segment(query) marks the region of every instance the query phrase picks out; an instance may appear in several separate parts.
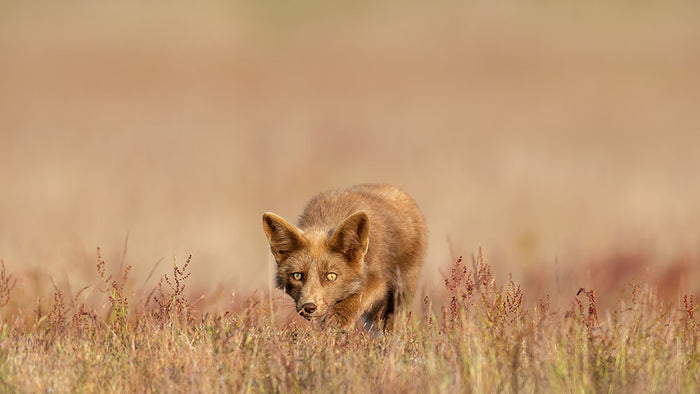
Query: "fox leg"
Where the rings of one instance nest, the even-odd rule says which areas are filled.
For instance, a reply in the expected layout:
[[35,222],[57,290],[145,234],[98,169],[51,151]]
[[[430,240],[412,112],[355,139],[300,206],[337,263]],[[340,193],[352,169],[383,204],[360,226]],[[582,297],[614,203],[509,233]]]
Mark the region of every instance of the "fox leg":
[[[389,308],[393,306],[386,305],[389,294],[386,282],[377,278],[368,281],[361,292],[357,293],[334,305],[331,315],[329,318],[331,324],[343,329],[351,328],[355,323],[361,314],[384,308]],[[369,320],[374,322],[378,316],[369,316]]]
[[350,329],[354,324],[359,316],[361,307],[361,298],[360,294],[355,294],[337,303],[333,306],[330,314],[324,324],[337,328],[345,330]]

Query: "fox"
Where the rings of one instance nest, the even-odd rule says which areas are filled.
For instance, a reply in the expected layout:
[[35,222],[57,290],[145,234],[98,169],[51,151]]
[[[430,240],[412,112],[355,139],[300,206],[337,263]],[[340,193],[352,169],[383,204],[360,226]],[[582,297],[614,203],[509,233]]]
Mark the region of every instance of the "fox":
[[281,288],[294,300],[297,313],[307,320],[321,322],[321,326],[348,330],[355,326],[361,318],[366,328],[392,330],[394,312],[407,306],[414,294],[427,247],[427,228],[425,219],[416,202],[398,186],[386,184],[361,184],[350,187],[322,192],[310,199],[295,226],[270,211],[263,214],[263,228],[277,266],[275,281],[277,288]]

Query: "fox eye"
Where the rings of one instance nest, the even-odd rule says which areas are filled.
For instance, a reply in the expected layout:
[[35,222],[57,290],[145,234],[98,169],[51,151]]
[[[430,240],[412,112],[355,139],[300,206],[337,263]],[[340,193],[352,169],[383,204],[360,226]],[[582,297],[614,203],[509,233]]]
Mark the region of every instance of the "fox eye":
[[327,276],[327,280],[330,281],[335,281],[337,278],[337,274],[335,273],[328,273]]
[[299,272],[296,272],[292,273],[292,278],[297,281],[301,281],[303,277],[303,274]]

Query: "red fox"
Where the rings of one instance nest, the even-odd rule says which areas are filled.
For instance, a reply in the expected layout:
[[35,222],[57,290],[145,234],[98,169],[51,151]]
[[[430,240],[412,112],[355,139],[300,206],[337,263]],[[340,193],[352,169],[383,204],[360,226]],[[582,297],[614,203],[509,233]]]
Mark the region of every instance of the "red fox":
[[427,245],[427,229],[424,217],[414,200],[396,185],[365,184],[321,193],[309,200],[296,227],[269,211],[263,215],[263,227],[277,264],[276,285],[295,299],[297,312],[308,320],[314,319],[341,329],[351,328],[361,316],[366,327],[390,329],[393,312],[407,303],[413,295]]

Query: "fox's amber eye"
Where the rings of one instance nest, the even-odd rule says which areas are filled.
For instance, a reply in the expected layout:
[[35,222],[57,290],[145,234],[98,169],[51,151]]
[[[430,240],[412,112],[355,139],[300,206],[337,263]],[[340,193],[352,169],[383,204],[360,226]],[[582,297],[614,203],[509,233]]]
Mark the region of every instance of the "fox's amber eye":
[[303,274],[298,272],[294,272],[293,274],[292,272],[292,278],[297,281],[301,281],[303,276]]
[[327,276],[327,280],[330,281],[335,281],[337,278],[337,274],[335,273],[328,273]]

